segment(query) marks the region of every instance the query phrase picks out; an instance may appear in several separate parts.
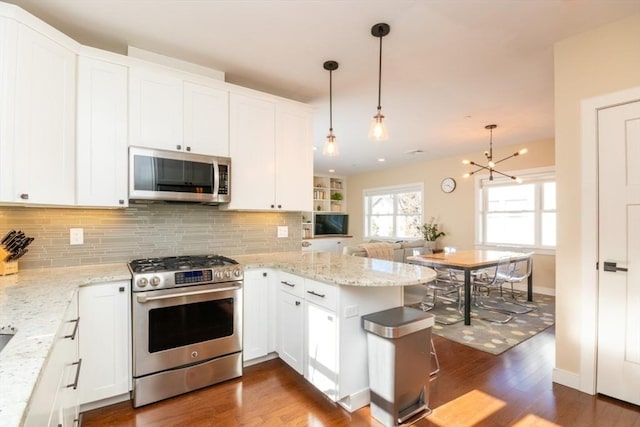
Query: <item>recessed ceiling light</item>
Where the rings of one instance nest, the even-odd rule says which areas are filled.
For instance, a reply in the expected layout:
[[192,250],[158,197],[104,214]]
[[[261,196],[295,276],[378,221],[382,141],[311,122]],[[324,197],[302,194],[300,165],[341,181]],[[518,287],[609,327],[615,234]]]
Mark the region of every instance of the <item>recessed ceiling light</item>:
[[317,147],[315,146],[313,146],[313,150],[316,151],[317,149]]
[[381,162],[385,162],[385,159],[383,158],[378,158],[377,161],[383,163]]
[[335,173],[335,170],[333,169],[329,169],[329,173]]

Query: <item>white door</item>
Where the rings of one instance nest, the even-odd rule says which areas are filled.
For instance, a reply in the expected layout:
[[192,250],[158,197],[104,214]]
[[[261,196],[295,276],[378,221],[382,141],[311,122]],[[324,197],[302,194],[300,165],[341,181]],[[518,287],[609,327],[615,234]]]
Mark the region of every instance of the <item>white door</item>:
[[597,392],[625,401],[640,405],[640,319],[640,167],[640,101],[599,110],[598,117],[599,174],[599,271],[598,275],[599,289]]

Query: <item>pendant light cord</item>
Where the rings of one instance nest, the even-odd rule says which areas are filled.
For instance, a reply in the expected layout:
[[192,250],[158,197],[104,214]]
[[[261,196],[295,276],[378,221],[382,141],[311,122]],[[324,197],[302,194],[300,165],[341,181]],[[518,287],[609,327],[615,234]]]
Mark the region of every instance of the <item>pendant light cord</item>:
[[331,133],[333,131],[332,122],[332,70],[330,70],[330,129]]
[[[380,44],[379,47],[379,75],[378,90],[379,88],[378,97],[378,104],[377,109],[381,111],[381,80],[382,58],[382,35],[379,35]],[[379,28],[379,32],[383,32],[381,28]]]

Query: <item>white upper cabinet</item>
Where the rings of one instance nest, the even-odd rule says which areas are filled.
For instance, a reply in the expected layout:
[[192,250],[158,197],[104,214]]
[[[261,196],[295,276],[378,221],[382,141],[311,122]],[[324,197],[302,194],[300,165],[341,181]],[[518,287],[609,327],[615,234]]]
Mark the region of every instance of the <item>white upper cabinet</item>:
[[78,60],[78,88],[76,161],[77,185],[77,204],[83,206],[116,207],[124,207],[128,206],[127,169],[127,84],[128,72],[127,67],[98,59],[80,56]]
[[75,205],[75,88],[76,54],[59,42],[29,27],[7,19],[4,23],[1,60],[3,94],[0,109],[0,153],[3,183],[0,189],[0,201],[30,204]]
[[274,140],[275,136],[275,103],[267,100],[231,93],[230,98],[230,152],[232,160],[232,194],[231,203],[225,207],[232,209],[275,209],[275,186],[274,182],[275,164]]
[[184,82],[184,147],[192,147],[192,151],[219,156],[229,157],[229,96],[227,88],[217,88],[189,82]]
[[312,197],[309,190],[313,182],[312,119],[311,110],[284,102],[280,102],[277,106],[276,111],[275,179],[276,199],[278,203],[282,205],[284,209],[291,211],[307,211],[312,209]]
[[183,137],[183,99],[182,80],[168,73],[163,73],[140,67],[132,67],[130,71],[130,124],[131,136],[130,145],[176,151],[183,151],[184,146]]
[[232,201],[224,208],[233,209],[245,209],[295,211],[310,210],[312,205],[312,197],[308,190],[312,184],[312,170],[311,115],[306,106],[286,102],[275,97],[263,96],[259,94],[239,93],[232,91],[230,95],[230,152],[233,163],[232,172]]
[[185,80],[181,73],[165,70],[160,67],[134,65],[130,72],[130,145],[174,151],[182,151],[208,155],[229,156],[228,121],[228,92],[222,83],[212,81],[208,84],[198,84]]

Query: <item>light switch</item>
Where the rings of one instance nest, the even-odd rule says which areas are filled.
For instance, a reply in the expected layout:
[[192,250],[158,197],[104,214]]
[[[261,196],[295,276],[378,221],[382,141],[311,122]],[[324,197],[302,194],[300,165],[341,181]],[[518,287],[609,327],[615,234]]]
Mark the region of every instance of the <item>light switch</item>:
[[83,228],[70,228],[70,245],[82,245],[84,242],[83,232]]
[[287,238],[288,236],[288,226],[278,226],[277,229],[277,237],[280,238]]

